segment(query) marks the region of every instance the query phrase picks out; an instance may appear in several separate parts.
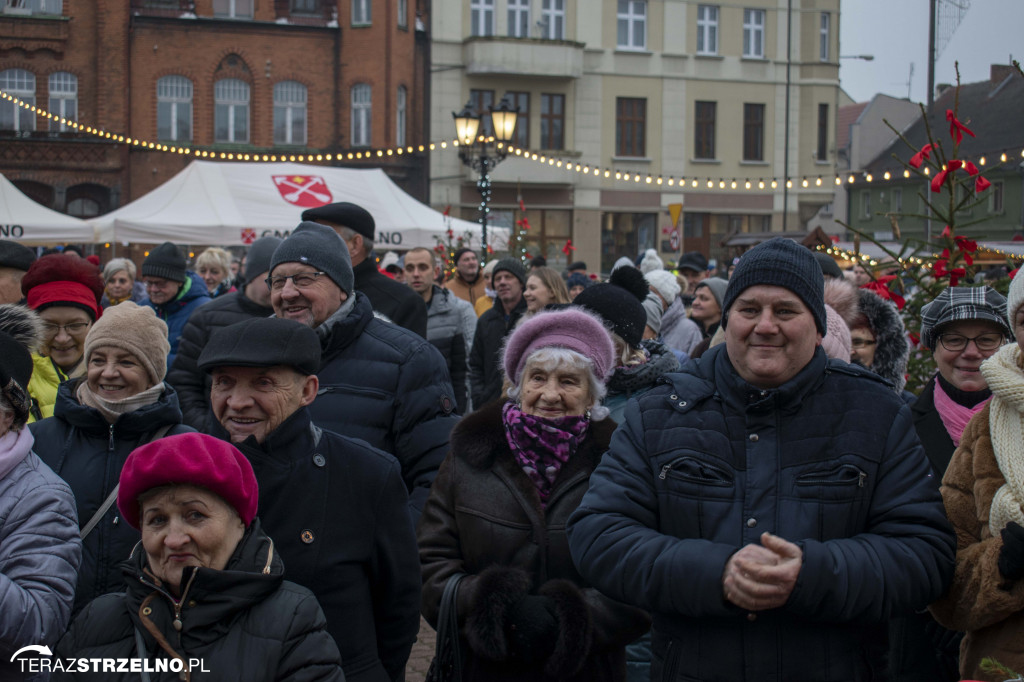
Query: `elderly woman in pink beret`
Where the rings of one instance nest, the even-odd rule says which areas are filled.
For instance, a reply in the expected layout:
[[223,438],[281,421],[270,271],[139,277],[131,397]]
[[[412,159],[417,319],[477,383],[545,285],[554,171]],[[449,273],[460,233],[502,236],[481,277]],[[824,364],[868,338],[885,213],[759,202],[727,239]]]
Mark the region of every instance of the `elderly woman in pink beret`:
[[539,680],[625,680],[624,646],[648,629],[648,614],[608,599],[585,583],[572,563],[565,534],[565,524],[587,490],[589,477],[610,441],[615,426],[600,403],[615,360],[613,343],[601,320],[577,307],[541,312],[520,325],[505,344],[502,366],[510,386],[506,401],[496,401],[465,417],[452,432],[450,454],[441,466],[420,520],[419,539],[423,579],[422,608],[428,621],[436,625],[447,583],[458,580],[453,603],[459,624],[464,681]]

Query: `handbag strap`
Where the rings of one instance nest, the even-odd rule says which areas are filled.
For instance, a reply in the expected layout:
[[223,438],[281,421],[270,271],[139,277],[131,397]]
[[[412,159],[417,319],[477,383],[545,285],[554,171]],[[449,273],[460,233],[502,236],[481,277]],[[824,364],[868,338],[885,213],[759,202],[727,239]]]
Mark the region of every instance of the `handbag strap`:
[[[119,482],[108,495],[94,514],[80,531],[80,538],[84,540],[97,525],[116,499],[119,488]],[[149,443],[164,437],[176,425],[172,424],[163,426],[156,430],[151,437],[145,443]]]
[[[148,658],[148,653],[146,650],[144,639],[142,634],[137,627],[134,629],[136,648],[138,657],[144,661]],[[140,674],[142,682],[150,682],[151,678],[148,672],[143,664]]]
[[459,573],[451,576],[445,586],[440,603],[436,643],[436,655],[440,657],[446,645],[451,655],[452,669],[450,679],[454,682],[461,682],[461,653],[457,609],[457,596],[459,584],[466,575],[465,573]]

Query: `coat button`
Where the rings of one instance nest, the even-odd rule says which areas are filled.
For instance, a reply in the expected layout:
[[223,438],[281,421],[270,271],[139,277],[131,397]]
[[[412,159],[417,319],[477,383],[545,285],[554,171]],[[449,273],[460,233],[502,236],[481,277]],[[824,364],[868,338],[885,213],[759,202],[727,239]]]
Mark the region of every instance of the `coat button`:
[[680,407],[684,407],[688,404],[687,403],[686,401],[682,401],[678,403]]
[[753,622],[757,620],[757,614],[752,612],[751,612],[747,614],[747,620],[751,622]]
[[674,394],[670,396],[670,399],[674,401],[674,400],[678,400],[678,396]]
[[756,434],[750,434],[749,437],[749,441],[754,442],[758,442],[759,438],[760,437]]
[[315,454],[313,458],[314,464],[318,467],[324,467],[326,463],[325,457],[320,454]]
[[148,606],[142,609],[142,613],[147,616],[152,614],[152,608]]
[[756,518],[750,517],[746,522],[747,527],[749,528],[753,528],[757,526],[757,522]]
[[301,536],[301,541],[306,544],[311,544],[314,540],[314,533],[310,530],[307,529],[302,531]]

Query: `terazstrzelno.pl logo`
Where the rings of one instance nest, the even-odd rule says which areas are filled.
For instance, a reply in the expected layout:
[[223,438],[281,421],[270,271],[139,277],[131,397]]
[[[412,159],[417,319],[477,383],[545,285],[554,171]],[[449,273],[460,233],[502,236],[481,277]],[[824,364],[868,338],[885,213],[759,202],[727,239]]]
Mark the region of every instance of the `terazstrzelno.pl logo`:
[[10,661],[19,665],[21,672],[27,674],[62,672],[101,673],[164,673],[168,672],[179,673],[186,671],[195,672],[210,672],[205,666],[203,659],[191,658],[186,660],[178,658],[125,658],[105,657],[83,658],[67,658],[53,657],[51,649],[44,645],[28,645],[20,649],[13,654]]

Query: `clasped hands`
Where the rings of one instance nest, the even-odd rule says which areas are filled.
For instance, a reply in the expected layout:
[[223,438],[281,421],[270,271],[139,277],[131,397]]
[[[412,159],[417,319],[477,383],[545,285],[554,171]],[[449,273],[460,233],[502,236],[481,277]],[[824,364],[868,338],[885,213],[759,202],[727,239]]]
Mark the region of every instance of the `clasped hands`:
[[750,611],[761,611],[781,607],[786,603],[794,587],[802,566],[803,556],[800,546],[766,532],[761,535],[761,545],[748,544],[732,555],[726,565],[722,578],[723,594],[726,600],[740,608]]

